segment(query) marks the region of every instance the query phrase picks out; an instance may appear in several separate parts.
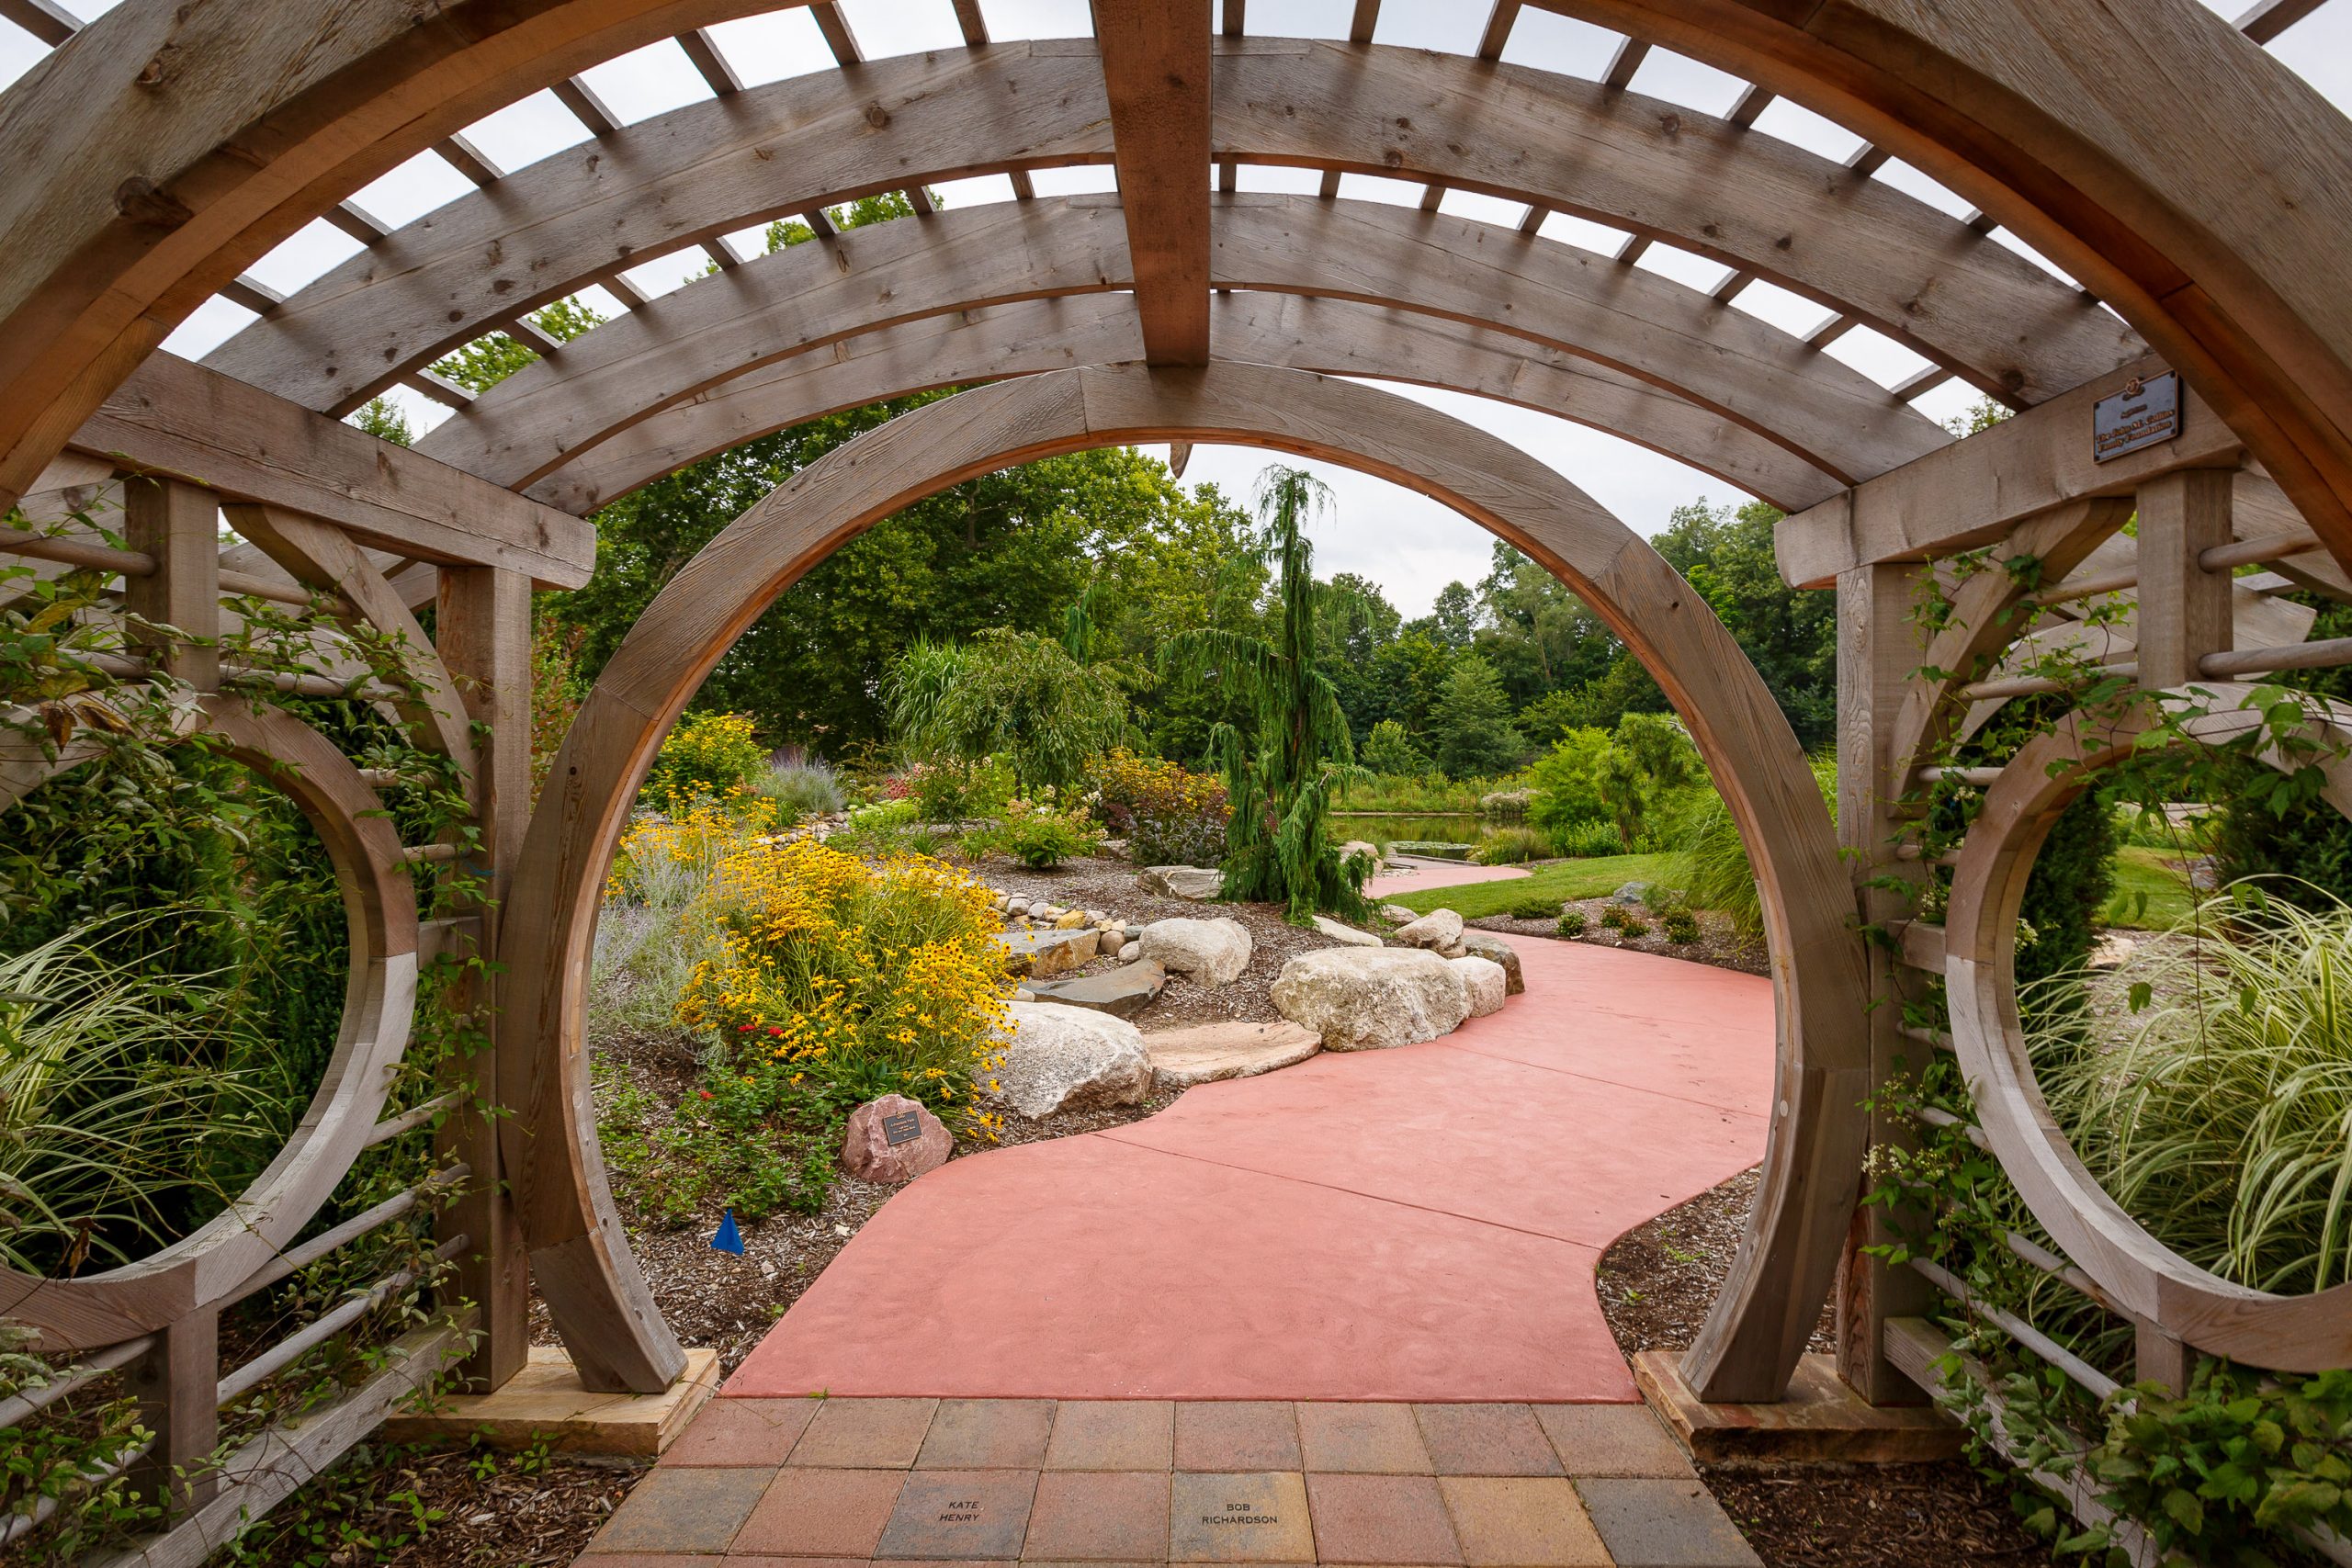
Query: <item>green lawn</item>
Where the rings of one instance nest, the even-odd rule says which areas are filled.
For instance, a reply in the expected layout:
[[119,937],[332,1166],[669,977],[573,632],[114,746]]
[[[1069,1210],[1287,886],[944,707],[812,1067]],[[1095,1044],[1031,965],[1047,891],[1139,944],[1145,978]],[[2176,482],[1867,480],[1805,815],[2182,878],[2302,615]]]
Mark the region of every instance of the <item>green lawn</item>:
[[1416,891],[1385,899],[1424,914],[1442,906],[1471,919],[1501,914],[1521,899],[1544,899],[1555,907],[1563,901],[1602,897],[1628,881],[1654,882],[1664,874],[1670,856],[1663,854],[1631,854],[1564,861],[1537,868],[1527,877]]
[[2132,930],[2165,930],[2188,919],[2194,898],[2185,874],[2175,862],[2175,852],[2143,846],[2124,845],[2117,852],[2115,890],[2102,912],[2100,924]]

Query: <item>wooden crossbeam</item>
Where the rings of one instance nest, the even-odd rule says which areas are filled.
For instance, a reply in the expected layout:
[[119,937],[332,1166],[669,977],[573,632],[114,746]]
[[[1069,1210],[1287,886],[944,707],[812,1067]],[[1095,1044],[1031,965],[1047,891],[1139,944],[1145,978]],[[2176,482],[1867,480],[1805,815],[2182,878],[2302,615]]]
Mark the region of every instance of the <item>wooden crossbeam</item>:
[[[707,29],[696,29],[678,36],[676,41],[716,96],[725,97],[741,91],[742,83],[718,50],[715,41]],[[820,8],[829,12],[835,8],[829,6]]]
[[[1147,357],[1154,365],[1202,365],[1208,362],[1210,243],[1205,172],[1211,162],[1211,34],[1208,0],[1094,0],[1093,13],[1110,108],[1115,169],[1125,213]],[[1238,0],[1227,0],[1229,28],[1240,10]]]
[[2149,477],[2177,468],[2233,466],[2244,447],[2235,433],[2184,383],[2181,434],[2173,440],[2099,464],[2093,459],[2092,404],[2121,389],[2133,377],[2160,373],[2165,367],[2151,359],[2099,378],[1969,437],[1881,474],[1825,502],[1784,519],[1776,526],[1776,553],[1784,578],[1795,586],[1827,587],[1843,572],[1866,565],[1937,558],[2001,539],[2021,521],[2068,502],[2093,496],[2128,494]]
[[455,134],[434,144],[433,151],[456,168],[458,172],[476,186],[488,186],[502,178],[504,172],[485,153],[464,136]]
[[1603,76],[1604,85],[1621,91],[1628,88],[1649,51],[1651,45],[1643,40],[1628,37],[1619,45]]
[[953,0],[954,11],[966,43],[976,48],[989,42],[989,31],[978,0]]
[[585,522],[161,350],[150,357],[72,437],[69,447],[126,469],[197,481],[231,501],[266,503],[337,525],[364,544],[435,563],[496,566],[525,572],[545,587],[577,587],[586,581],[594,565],[595,535]]
[[583,79],[575,77],[556,84],[551,91],[560,103],[580,120],[592,135],[599,138],[611,135],[622,129],[623,121]]
[[1750,85],[1725,117],[1728,123],[1743,129],[1750,128],[1778,96],[1768,88]]
[[1376,28],[1380,0],[1357,0],[1350,21],[1349,42],[1360,44],[1371,42]]
[[809,6],[810,14],[838,64],[845,68],[864,63],[864,55],[846,17],[832,0],[820,0]]
[[2262,0],[2239,17],[2233,24],[2241,32],[2259,44],[2267,44],[2290,27],[2317,11],[2327,0]]
[[63,44],[80,29],[81,21],[51,0],[0,0],[0,17],[30,33],[41,42],[54,48]]
[[1476,51],[1476,58],[1489,62],[1499,61],[1521,8],[1521,0],[1495,0]]

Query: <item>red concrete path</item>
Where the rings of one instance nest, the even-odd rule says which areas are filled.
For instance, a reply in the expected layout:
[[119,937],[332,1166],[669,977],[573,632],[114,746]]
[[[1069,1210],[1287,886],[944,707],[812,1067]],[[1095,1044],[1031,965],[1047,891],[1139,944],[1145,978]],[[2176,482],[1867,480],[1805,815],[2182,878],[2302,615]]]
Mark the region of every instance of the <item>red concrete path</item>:
[[731,1378],[725,1393],[1201,1399],[1624,1402],[1638,1396],[1599,1311],[1591,1272],[1600,1249],[1624,1231],[1760,1158],[1772,1080],[1773,1014],[1769,982],[1724,970],[1596,946],[1521,938],[1528,992],[1444,1040],[1385,1052],[1323,1055],[1268,1077],[1195,1087],[1160,1115],[1113,1130],[961,1158],[908,1186],[865,1227]]

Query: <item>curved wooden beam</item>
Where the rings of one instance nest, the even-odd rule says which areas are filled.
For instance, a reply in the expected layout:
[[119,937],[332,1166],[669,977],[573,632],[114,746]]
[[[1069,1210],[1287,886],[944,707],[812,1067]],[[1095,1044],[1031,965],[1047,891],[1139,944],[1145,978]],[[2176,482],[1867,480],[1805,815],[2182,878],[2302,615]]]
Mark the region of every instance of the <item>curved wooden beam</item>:
[[[782,591],[850,537],[925,495],[980,473],[1069,450],[1137,442],[1230,441],[1331,460],[1407,485],[1464,513],[1541,561],[1594,608],[1656,675],[1687,721],[1758,861],[1780,1007],[1778,1096],[1755,1220],[1700,1343],[1692,1382],[1773,1399],[1782,1392],[1826,1295],[1856,1191],[1868,1122],[1859,1105],[1867,1083],[1861,955],[1850,934],[1851,897],[1827,816],[1786,719],[1705,603],[1641,539],[1554,471],[1510,445],[1418,403],[1342,381],[1260,367],[1217,364],[1193,372],[1111,367],[1035,376],[944,399],[862,435],[792,478],[731,525],[664,587],[604,671],[570,731],[532,822],[506,911],[510,976],[501,1020],[500,1098],[523,1114],[504,1126],[507,1167],[534,1258],[563,1253],[575,1280],[593,1256],[607,1285],[595,1329],[610,1336],[658,1325],[613,1216],[596,1146],[582,1037],[586,969],[605,880],[630,806],[665,734],[715,663]],[[557,1318],[578,1358],[591,1325]]]
[[518,314],[578,289],[603,274],[760,223],[874,193],[1004,168],[1106,162],[1113,148],[1102,72],[1091,39],[1066,46],[1013,43],[876,62],[852,73],[821,71],[680,107],[558,152],[459,197],[322,275],[209,354],[206,365],[319,410],[345,413],[396,379]]
[[[381,802],[351,762],[331,741],[282,708],[255,707],[243,698],[206,694],[192,700],[187,734],[201,731],[224,752],[286,793],[310,823],[334,865],[348,922],[348,974],[337,1043],[300,1122],[276,1157],[222,1213],[175,1243],[124,1267],[73,1279],[44,1280],[0,1268],[0,1313],[40,1328],[45,1351],[96,1348],[157,1329],[194,1310],[232,1301],[250,1276],[291,1247],[359,1155],[380,1116],[413,1023],[418,968],[418,924],[413,879]],[[81,760],[70,750],[51,763],[10,771],[4,780],[13,795]]]
[[[1577,214],[1672,242],[1864,319],[1995,395],[2031,403],[2145,352],[2130,329],[2027,261],[1919,200],[1803,149],[1658,100],[1549,73],[1385,47],[1254,39],[1216,60],[1215,141],[1222,157],[1422,177]],[[209,366],[326,412],[344,412],[435,356],[619,266],[812,207],[980,171],[1105,161],[1113,153],[1110,111],[1091,39],[944,51],[794,78],[680,108],[559,152],[437,209],[304,287],[209,356]]]
[[[1838,0],[1792,10],[1779,0],[1544,0],[1735,71],[1845,122],[1978,203],[2109,300],[2225,414],[2343,560],[2352,558],[2352,303],[2332,282],[2352,220],[2352,194],[2333,173],[2352,161],[2352,123],[2193,0],[2143,0],[2128,38],[2113,31],[2103,0],[1990,0],[1956,15],[1903,0]],[[22,495],[67,434],[172,327],[270,245],[368,180],[491,109],[635,46],[758,7],[762,0],[449,0],[421,26],[407,0],[335,0],[332,20],[254,0],[183,10],[170,0],[131,0],[80,33],[0,98],[0,226],[12,239],[0,283],[0,504]],[[2263,178],[2247,179],[2237,148],[2266,149]]]
[[[1211,299],[1212,347],[1216,359],[1438,387],[1486,396],[1587,424],[1699,468],[1790,511],[1838,491],[1838,479],[1770,442],[1664,390],[1587,360],[1483,328],[1350,300],[1232,292]],[[729,379],[572,456],[526,492],[546,503],[582,514],[688,464],[827,413],[924,390],[1144,356],[1132,302],[1122,295],[1089,295],[1025,302],[908,322],[842,341],[831,354],[797,355]]]
[[14,502],[81,421],[190,312],[280,241],[394,166],[496,109],[630,50],[738,16],[776,8],[772,0],[450,0],[422,17],[412,0],[333,0],[292,8],[266,0],[189,7],[173,0],[133,0],[92,21],[0,96],[0,230],[12,237],[0,276],[0,507]]
[[2144,354],[2146,346],[2128,326],[2016,253],[1899,189],[1795,145],[1672,103],[1572,76],[1435,51],[1257,38],[1217,61],[1217,156],[1429,181],[1564,211],[1675,244],[1860,318],[1990,394],[2019,406],[2034,403]]
[[1967,198],[2077,279],[2125,318],[2239,433],[2343,562],[2352,562],[2352,296],[2340,287],[2340,258],[2352,240],[2352,187],[2338,174],[2352,163],[2352,121],[2293,73],[2195,0],[2139,0],[2123,29],[2104,0],[1996,0],[1961,7],[1908,0],[1534,0],[1544,7],[1591,20],[1731,71],[1828,117]]
[[[1947,434],[1857,372],[1685,287],[1572,248],[1459,219],[1368,203],[1279,197],[1225,197],[1212,210],[1213,279],[1221,286],[1353,299],[1484,326],[1602,363],[1729,417],[1842,479],[1891,466],[1951,441]],[[1128,281],[1123,215],[1114,198],[1091,197],[979,208],[878,225],[776,254],[695,283],[572,341],[560,354],[520,371],[437,427],[416,449],[514,489],[532,485],[562,461],[668,405],[691,398],[743,371],[892,323],[1022,299],[1117,288]]]

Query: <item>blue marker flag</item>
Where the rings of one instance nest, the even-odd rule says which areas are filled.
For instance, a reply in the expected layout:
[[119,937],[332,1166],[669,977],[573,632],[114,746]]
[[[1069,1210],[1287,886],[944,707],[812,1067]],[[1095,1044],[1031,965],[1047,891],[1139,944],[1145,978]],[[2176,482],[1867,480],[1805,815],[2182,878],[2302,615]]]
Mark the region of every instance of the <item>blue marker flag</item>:
[[712,1248],[742,1257],[745,1248],[730,1207],[724,1212],[721,1224],[710,1245]]

